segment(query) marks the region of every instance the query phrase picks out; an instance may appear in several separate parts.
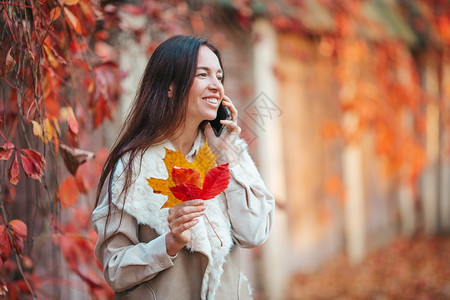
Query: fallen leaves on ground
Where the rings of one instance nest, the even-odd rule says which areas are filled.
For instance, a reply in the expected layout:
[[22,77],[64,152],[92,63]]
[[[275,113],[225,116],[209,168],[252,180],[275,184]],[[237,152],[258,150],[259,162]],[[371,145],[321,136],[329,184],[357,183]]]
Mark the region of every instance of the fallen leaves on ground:
[[315,274],[297,274],[291,279],[288,299],[343,299],[347,300],[372,299],[388,300],[393,299],[397,300],[408,299],[450,299],[450,236],[438,237],[397,238],[390,244],[368,255],[364,261],[355,265],[351,265],[347,257],[343,255],[334,258]]

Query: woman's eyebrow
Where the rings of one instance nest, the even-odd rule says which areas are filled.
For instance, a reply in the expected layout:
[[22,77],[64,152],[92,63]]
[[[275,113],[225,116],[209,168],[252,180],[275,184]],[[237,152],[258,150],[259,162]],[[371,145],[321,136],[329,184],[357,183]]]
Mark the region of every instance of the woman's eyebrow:
[[[204,66],[199,66],[198,65],[197,70],[201,70],[210,71],[212,70],[208,67]],[[219,73],[223,73],[222,69],[218,69],[217,72]]]

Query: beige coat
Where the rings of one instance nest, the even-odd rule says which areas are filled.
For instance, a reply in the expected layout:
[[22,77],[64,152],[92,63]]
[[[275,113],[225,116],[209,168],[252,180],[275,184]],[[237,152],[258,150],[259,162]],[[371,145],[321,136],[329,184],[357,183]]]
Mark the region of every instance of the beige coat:
[[[274,206],[274,201],[261,179],[248,153],[245,145],[241,140],[237,140],[235,145],[239,155],[239,163],[230,169],[231,175],[229,186],[221,195],[205,202],[206,214],[223,242],[223,247],[209,225],[203,219],[191,229],[191,241],[174,259],[166,253],[165,235],[169,230],[167,221],[168,209],[160,209],[168,197],[153,192],[147,181],[148,177],[167,178],[168,174],[162,159],[165,155],[164,147],[174,149],[170,142],[149,148],[142,156],[142,164],[139,166],[140,158],[136,159],[135,176],[125,201],[120,195],[123,184],[123,165],[119,164],[116,170],[112,189],[113,205],[109,208],[105,196],[93,214],[93,224],[99,236],[96,246],[96,255],[103,266],[105,279],[116,292],[116,299],[250,299],[251,292],[244,276],[240,270],[239,247],[254,247],[262,244],[267,238],[271,230]],[[193,160],[199,148],[206,141],[201,131],[186,159]],[[111,210],[108,224],[105,228],[108,209]]]

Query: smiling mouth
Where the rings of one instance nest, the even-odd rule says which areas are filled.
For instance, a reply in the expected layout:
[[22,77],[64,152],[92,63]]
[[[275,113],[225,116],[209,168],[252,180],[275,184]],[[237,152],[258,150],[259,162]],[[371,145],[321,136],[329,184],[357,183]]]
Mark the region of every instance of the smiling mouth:
[[214,104],[218,104],[219,100],[215,98],[202,98],[203,100],[209,103]]

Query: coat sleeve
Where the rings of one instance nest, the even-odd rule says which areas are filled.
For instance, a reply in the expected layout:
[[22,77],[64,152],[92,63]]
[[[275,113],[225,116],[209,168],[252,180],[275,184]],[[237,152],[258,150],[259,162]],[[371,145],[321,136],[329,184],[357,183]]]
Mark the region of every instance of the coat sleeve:
[[139,226],[136,218],[129,214],[123,209],[116,206],[114,201],[122,197],[126,197],[130,202],[132,197],[138,197],[138,193],[133,192],[136,188],[136,184],[132,184],[129,189],[129,193],[125,195],[121,193],[124,184],[123,175],[123,163],[120,161],[114,173],[113,187],[110,190],[114,203],[108,203],[108,197],[106,192],[103,194],[101,203],[94,210],[92,216],[93,225],[98,235],[98,239],[95,248],[95,253],[99,261],[103,265],[104,276],[109,285],[116,291],[123,291],[132,288],[141,283],[150,280],[160,272],[173,266],[172,258],[166,252],[165,234],[160,235],[146,243],[139,242]]
[[234,166],[230,168],[231,176],[229,185],[225,192],[225,196],[227,200],[228,210],[232,226],[233,237],[236,243],[242,247],[249,248],[261,245],[269,236],[272,226],[275,202],[273,197],[266,187],[256,167],[247,150],[245,143],[241,140],[238,148],[238,163]]
[[138,225],[136,219],[125,212],[118,209],[115,205],[111,204],[111,213],[107,225],[108,203],[101,203],[95,210],[93,214],[93,224],[95,229],[98,234],[98,239],[95,248],[95,253],[100,262],[103,266],[105,279],[115,291],[123,291],[131,288],[154,277],[160,272],[174,265],[171,258],[166,252],[165,235],[161,235],[147,243],[140,243],[138,237]]

